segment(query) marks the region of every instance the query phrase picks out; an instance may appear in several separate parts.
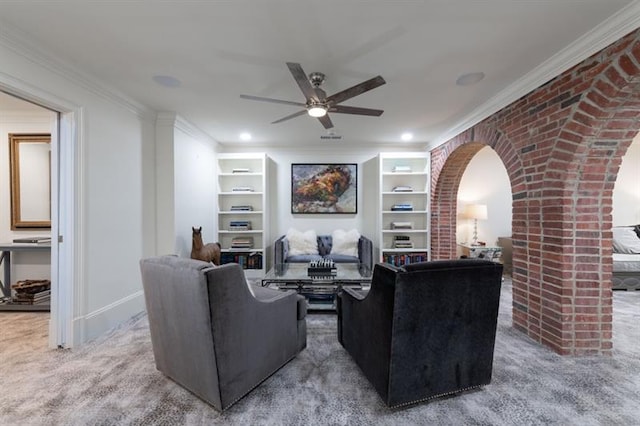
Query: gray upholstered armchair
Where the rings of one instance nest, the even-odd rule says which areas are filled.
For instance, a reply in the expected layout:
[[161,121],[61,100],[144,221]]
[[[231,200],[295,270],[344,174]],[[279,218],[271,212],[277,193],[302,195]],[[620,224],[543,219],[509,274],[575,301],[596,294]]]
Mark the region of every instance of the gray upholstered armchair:
[[368,294],[344,287],[338,298],[338,339],[388,406],[397,407],[460,392],[490,383],[491,378],[501,284],[502,265],[486,260],[454,260],[418,263],[398,268],[384,264],[377,264],[374,270],[371,287]]
[[157,369],[219,410],[225,410],[279,369],[306,347],[306,306],[303,298],[293,291],[285,292],[254,286],[248,287],[241,267],[236,264],[227,264],[217,267],[205,262],[171,256],[165,256],[141,260],[142,278],[154,356]]

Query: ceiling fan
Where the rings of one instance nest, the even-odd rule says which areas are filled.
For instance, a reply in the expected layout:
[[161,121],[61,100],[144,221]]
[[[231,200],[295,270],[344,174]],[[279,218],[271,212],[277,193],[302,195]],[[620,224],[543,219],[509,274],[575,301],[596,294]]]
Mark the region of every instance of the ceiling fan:
[[320,88],[326,76],[319,72],[313,72],[307,77],[300,64],[288,62],[286,64],[306,99],[305,103],[248,95],[240,95],[241,98],[245,99],[303,107],[304,109],[275,121],[271,124],[279,123],[306,114],[317,118],[326,129],[332,128],[333,124],[327,114],[328,112],[372,116],[380,116],[384,110],[338,105],[351,98],[378,87],[386,83],[380,75],[327,97],[325,91]]

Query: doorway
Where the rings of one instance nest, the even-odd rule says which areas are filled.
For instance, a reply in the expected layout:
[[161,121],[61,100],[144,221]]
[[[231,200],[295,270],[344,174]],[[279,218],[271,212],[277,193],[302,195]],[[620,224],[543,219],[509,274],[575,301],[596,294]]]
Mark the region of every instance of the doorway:
[[[47,96],[38,96],[34,90],[30,91],[0,85],[0,101],[4,106],[0,111],[3,116],[3,122],[10,122],[12,117],[16,117],[10,125],[15,133],[37,132],[51,134],[50,177],[51,194],[50,198],[51,212],[51,229],[28,230],[9,230],[7,214],[2,213],[3,223],[0,233],[0,239],[4,242],[29,234],[47,235],[51,236],[51,253],[47,272],[51,281],[49,332],[48,347],[73,347],[72,318],[72,298],[75,279],[73,255],[74,241],[73,234],[74,206],[75,147],[78,110],[66,106]],[[15,275],[14,283],[27,269],[35,267],[32,259],[12,269]],[[4,189],[10,182],[3,180],[3,193],[7,201],[4,205],[9,209],[8,189]],[[44,263],[41,258],[34,262],[39,274],[43,274]],[[3,162],[0,169],[7,167],[8,160]],[[36,116],[37,125],[32,124]],[[3,172],[4,177],[10,175]]]

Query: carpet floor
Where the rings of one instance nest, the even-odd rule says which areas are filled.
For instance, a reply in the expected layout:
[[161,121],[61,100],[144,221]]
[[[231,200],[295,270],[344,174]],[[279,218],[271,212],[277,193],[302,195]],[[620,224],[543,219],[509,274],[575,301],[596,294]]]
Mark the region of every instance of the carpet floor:
[[155,370],[146,315],[141,315],[82,347],[72,350],[47,350],[48,313],[0,312],[0,425],[397,425],[640,425],[640,292],[614,292],[614,348],[612,357],[562,357],[532,341],[511,327],[511,289],[507,280],[502,291],[492,383],[478,390],[398,410],[388,410],[336,339],[336,315],[308,314],[308,348],[224,413],[220,413]]

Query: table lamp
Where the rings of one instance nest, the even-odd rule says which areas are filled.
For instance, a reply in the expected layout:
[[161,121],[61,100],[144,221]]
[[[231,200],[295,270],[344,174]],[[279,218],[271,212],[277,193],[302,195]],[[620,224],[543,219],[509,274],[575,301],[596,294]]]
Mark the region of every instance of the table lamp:
[[465,206],[464,213],[465,217],[469,218],[474,220],[474,228],[472,245],[477,247],[477,220],[487,220],[487,206],[483,204],[469,204]]

